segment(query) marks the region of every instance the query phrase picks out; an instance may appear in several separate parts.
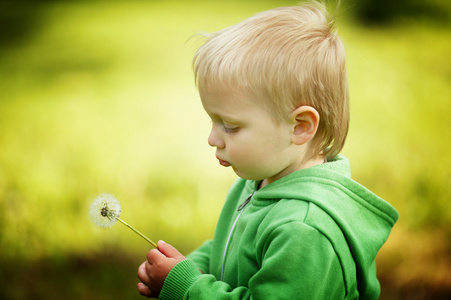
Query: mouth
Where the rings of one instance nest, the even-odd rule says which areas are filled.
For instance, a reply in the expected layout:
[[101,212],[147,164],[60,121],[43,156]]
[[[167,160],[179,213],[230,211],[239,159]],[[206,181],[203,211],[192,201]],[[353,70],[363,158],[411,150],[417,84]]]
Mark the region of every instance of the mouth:
[[220,165],[225,166],[223,167],[228,167],[232,165],[228,162],[223,160],[221,160],[221,159],[217,157],[218,160]]

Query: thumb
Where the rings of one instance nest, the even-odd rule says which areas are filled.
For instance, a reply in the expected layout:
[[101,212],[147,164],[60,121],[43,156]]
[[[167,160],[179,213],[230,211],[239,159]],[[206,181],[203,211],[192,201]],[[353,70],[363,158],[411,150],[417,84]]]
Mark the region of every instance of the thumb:
[[184,258],[184,256],[176,249],[171,245],[161,240],[158,243],[158,250],[167,257],[172,258]]

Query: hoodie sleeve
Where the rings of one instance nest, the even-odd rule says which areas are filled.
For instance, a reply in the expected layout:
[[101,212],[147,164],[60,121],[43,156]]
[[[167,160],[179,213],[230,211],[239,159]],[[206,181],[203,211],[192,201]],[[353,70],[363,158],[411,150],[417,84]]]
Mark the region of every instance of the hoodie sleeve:
[[209,270],[209,263],[211,250],[213,241],[211,240],[207,240],[203,245],[188,255],[187,254],[187,258],[190,258],[196,265],[199,270],[203,273],[207,273]]
[[260,269],[250,278],[248,287],[239,287],[232,289],[227,283],[216,280],[214,276],[207,274],[201,274],[192,260],[185,260],[174,267],[169,274],[159,298],[162,299],[281,299],[345,299],[345,288],[342,270],[339,260],[331,244],[325,236],[315,229],[301,222],[290,222],[266,231],[256,244],[260,243],[257,253]]

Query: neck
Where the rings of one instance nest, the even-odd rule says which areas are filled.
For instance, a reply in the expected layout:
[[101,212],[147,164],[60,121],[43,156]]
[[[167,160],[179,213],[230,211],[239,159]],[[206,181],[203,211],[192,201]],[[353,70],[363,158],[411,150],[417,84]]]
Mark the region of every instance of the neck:
[[[310,159],[301,161],[301,162],[288,173],[287,173],[283,176],[286,176],[291,173],[299,170],[308,168],[325,163],[326,161],[325,157],[320,154],[315,157]],[[265,179],[260,182],[258,189],[260,189],[273,182],[267,179]]]

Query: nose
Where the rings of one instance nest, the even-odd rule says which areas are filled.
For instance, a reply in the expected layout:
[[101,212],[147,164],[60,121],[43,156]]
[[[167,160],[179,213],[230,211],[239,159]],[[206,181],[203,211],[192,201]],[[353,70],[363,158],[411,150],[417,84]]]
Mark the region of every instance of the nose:
[[215,147],[221,149],[225,147],[225,144],[220,134],[219,134],[217,129],[213,126],[210,132],[208,139],[208,143],[211,147]]

